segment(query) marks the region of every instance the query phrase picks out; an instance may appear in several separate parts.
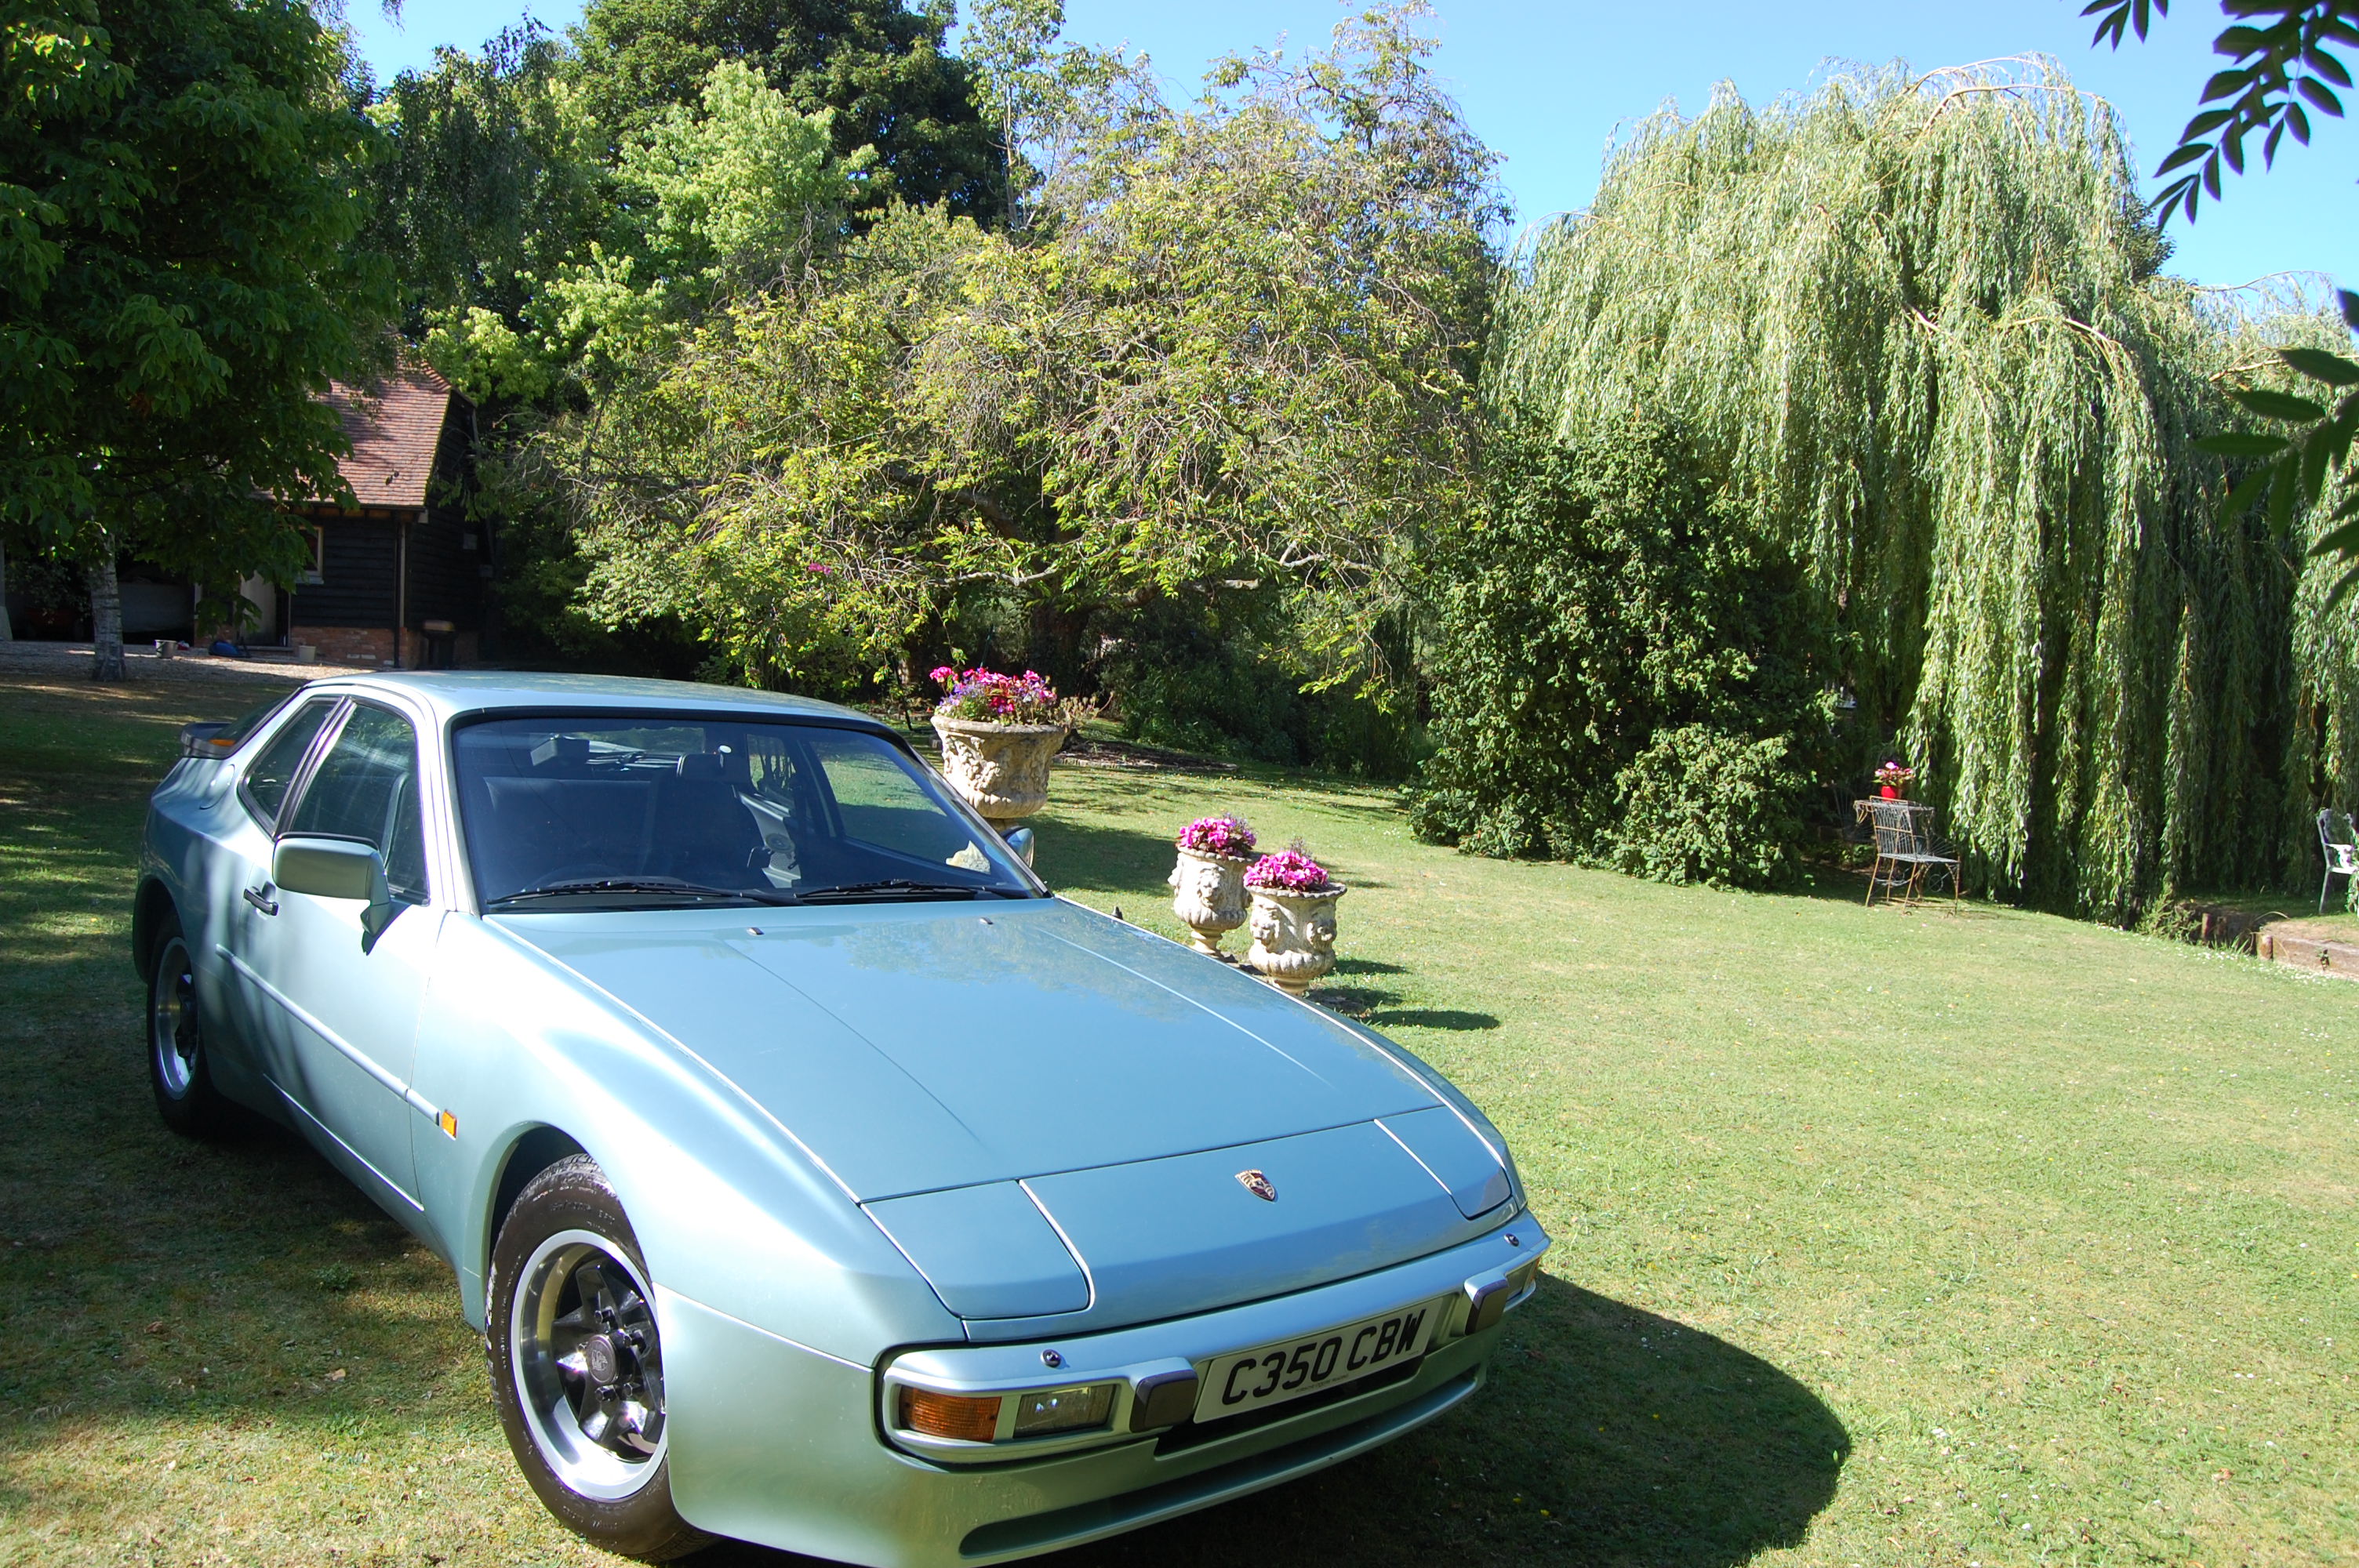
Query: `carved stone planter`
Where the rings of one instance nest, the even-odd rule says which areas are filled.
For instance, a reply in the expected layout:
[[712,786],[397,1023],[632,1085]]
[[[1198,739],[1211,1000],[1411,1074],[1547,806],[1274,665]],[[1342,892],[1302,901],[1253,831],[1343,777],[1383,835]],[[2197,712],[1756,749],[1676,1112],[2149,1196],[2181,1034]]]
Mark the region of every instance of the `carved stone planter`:
[[1313,982],[1332,970],[1335,964],[1336,903],[1348,889],[1332,883],[1324,889],[1305,893],[1267,888],[1248,889],[1251,898],[1249,964],[1274,984],[1296,997],[1303,997]]
[[1191,945],[1198,953],[1219,957],[1221,936],[1245,923],[1248,903],[1241,878],[1253,862],[1250,858],[1217,856],[1182,848],[1177,851],[1178,862],[1167,881],[1175,890],[1174,914],[1191,931]]
[[1048,800],[1049,762],[1068,732],[1062,725],[1015,725],[960,719],[937,714],[931,720],[940,744],[943,777],[1003,836],[1021,819],[1041,810]]

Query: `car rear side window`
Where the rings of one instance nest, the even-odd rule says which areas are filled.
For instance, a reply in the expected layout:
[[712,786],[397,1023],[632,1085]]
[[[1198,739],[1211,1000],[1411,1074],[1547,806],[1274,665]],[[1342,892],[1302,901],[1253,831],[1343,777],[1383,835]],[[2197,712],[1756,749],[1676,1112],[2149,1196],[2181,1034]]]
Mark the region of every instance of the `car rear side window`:
[[295,776],[320,730],[335,707],[335,699],[324,698],[311,702],[296,714],[261,750],[245,773],[240,786],[249,810],[266,827],[274,824]]
[[395,894],[423,901],[427,893],[415,731],[408,720],[382,708],[357,704],[307,784],[295,807],[287,831],[361,840],[376,848],[384,859],[387,881]]
[[221,755],[226,755],[243,745],[276,715],[289,706],[299,696],[300,688],[297,687],[281,694],[253,708],[237,719],[211,736],[211,743]]

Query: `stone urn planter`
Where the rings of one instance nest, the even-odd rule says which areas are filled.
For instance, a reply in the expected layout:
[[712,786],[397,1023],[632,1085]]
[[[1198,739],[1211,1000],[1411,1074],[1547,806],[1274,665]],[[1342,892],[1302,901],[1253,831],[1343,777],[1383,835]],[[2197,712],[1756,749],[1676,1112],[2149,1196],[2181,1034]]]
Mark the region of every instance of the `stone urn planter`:
[[931,720],[940,745],[943,777],[1003,836],[1023,818],[1042,810],[1048,800],[1049,762],[1068,733],[1062,724],[1016,724],[962,719],[937,713]]
[[1349,890],[1331,882],[1324,887],[1303,892],[1272,886],[1248,889],[1251,897],[1249,964],[1274,985],[1300,999],[1314,981],[1330,972],[1335,965],[1336,903]]
[[1248,903],[1242,878],[1252,862],[1251,858],[1224,856],[1180,848],[1177,851],[1177,864],[1167,881],[1174,890],[1173,914],[1191,933],[1191,946],[1200,953],[1220,957],[1221,936],[1245,923]]

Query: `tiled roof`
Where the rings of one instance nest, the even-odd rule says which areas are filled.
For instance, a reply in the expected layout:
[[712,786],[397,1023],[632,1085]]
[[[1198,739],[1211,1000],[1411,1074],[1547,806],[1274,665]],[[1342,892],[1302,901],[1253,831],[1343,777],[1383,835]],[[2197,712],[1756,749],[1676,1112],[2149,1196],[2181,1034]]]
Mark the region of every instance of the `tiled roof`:
[[430,369],[407,366],[362,389],[333,383],[327,401],[339,411],[343,430],[354,449],[338,466],[361,506],[413,509],[425,506],[437,451],[453,395],[449,385]]

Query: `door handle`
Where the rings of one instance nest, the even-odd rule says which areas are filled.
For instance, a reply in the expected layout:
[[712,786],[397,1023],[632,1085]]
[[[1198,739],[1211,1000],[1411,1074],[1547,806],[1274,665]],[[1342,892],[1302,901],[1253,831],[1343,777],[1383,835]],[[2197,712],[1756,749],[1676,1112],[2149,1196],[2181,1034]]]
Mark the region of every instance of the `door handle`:
[[250,886],[243,890],[243,896],[249,903],[263,914],[275,916],[278,912],[278,903],[268,895],[273,890],[266,882],[259,886]]

